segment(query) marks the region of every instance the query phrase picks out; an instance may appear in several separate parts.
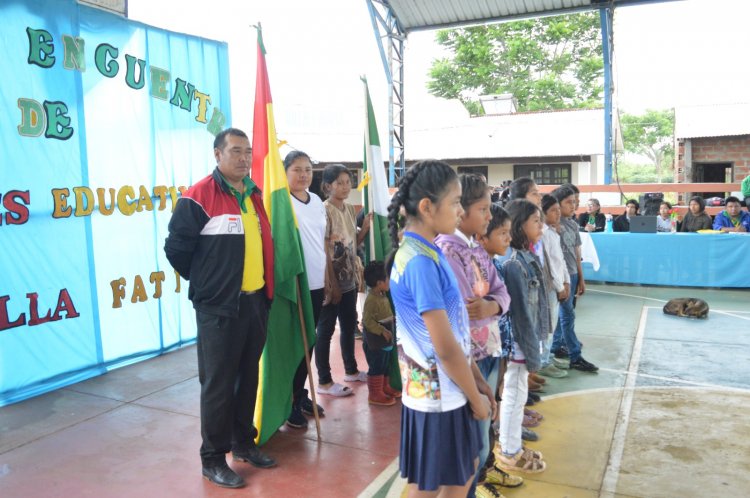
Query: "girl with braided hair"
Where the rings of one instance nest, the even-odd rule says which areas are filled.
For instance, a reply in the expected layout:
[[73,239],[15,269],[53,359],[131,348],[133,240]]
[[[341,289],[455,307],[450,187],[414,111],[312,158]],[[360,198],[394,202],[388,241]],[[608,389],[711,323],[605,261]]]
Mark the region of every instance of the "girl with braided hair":
[[[389,225],[394,251],[390,259],[390,286],[395,308],[398,331],[399,362],[403,386],[400,455],[400,472],[409,482],[409,497],[466,496],[474,477],[482,438],[479,421],[487,419],[496,408],[493,393],[472,360],[468,313],[455,276],[443,253],[433,242],[437,235],[454,233],[463,212],[461,205],[461,185],[454,170],[444,162],[430,160],[415,164],[403,178],[389,208]],[[398,236],[399,211],[403,207],[406,214],[406,227],[400,247]]]

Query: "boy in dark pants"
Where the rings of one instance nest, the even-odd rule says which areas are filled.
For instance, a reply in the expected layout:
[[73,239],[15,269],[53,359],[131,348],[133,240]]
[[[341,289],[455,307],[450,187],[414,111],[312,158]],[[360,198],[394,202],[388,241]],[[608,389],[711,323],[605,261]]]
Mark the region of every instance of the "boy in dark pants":
[[389,280],[386,275],[384,264],[379,261],[372,261],[364,268],[364,276],[365,282],[370,289],[364,304],[362,321],[364,328],[364,337],[363,346],[369,368],[367,380],[369,394],[367,399],[370,404],[389,406],[395,404],[395,398],[401,397],[401,393],[391,388],[387,374],[390,358],[393,347],[393,331],[394,318],[390,303],[386,294],[389,288]]

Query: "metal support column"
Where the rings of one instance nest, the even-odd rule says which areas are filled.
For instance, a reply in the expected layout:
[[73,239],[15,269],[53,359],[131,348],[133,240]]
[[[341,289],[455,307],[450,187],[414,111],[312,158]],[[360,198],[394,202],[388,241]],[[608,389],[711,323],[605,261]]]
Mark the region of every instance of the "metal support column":
[[[404,43],[406,36],[386,0],[366,0],[388,84],[389,120],[389,185],[394,188],[397,178],[402,177],[405,171],[404,136]],[[383,40],[387,40],[387,55],[384,47]]]
[[604,129],[605,133],[604,142],[604,184],[612,184],[612,179],[613,154],[612,125],[613,121],[612,98],[612,53],[613,45],[612,41],[613,27],[613,7],[608,7],[599,9],[602,38],[603,57],[604,69]]

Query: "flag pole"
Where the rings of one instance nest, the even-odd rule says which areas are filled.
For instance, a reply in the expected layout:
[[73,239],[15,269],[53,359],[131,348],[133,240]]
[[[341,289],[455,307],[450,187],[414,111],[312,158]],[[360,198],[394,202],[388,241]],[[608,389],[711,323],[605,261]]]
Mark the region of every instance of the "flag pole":
[[298,310],[301,327],[300,328],[303,342],[305,359],[307,370],[314,417],[316,425],[317,437],[318,442],[321,442],[321,434],[320,419],[316,397],[316,393],[311,368],[311,364],[305,319],[302,304],[299,282],[299,275],[295,279],[296,286]]

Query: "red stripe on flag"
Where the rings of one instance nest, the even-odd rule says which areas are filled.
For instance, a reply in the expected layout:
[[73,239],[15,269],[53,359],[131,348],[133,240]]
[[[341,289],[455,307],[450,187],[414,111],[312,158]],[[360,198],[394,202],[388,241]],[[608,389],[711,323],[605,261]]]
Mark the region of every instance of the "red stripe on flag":
[[252,149],[252,162],[251,177],[258,187],[264,190],[264,163],[269,151],[269,132],[268,127],[267,104],[272,102],[270,87],[265,57],[265,53],[261,39],[261,33],[258,29],[257,67],[254,111]]

